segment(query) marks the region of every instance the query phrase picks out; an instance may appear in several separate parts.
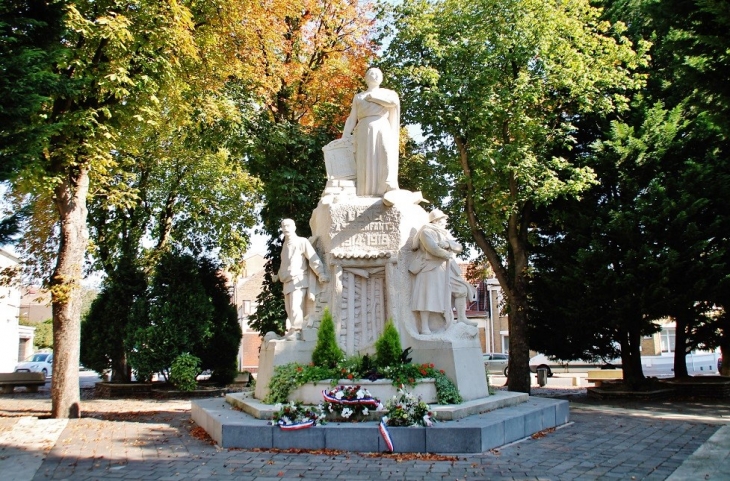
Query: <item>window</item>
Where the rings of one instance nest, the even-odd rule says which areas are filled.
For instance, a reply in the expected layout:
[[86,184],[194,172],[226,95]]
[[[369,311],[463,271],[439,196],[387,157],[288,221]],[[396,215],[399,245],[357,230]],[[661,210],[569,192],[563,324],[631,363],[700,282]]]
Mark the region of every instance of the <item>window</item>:
[[676,339],[676,327],[669,327],[665,326],[660,333],[661,341],[661,348],[662,352],[670,353],[675,351]]
[[502,335],[502,352],[507,353],[509,353],[509,336],[507,335]]

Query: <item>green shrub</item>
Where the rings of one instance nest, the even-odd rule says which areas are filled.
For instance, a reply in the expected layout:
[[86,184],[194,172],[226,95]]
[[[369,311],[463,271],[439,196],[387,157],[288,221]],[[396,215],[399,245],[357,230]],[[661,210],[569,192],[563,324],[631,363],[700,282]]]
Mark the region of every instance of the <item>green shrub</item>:
[[328,309],[325,309],[319,328],[318,333],[317,343],[312,355],[312,361],[315,366],[329,368],[335,368],[343,358],[344,354],[337,344],[335,334],[334,324],[331,314]]
[[175,387],[182,391],[191,391],[195,389],[197,385],[196,379],[199,372],[200,364],[200,359],[188,353],[183,353],[176,357],[171,366],[170,373],[170,380]]
[[376,342],[376,358],[375,363],[380,368],[384,368],[401,364],[401,359],[402,351],[399,334],[392,321],[388,319],[383,332]]
[[269,382],[268,386],[269,392],[264,401],[266,404],[282,403],[286,402],[290,392],[301,386],[310,382],[315,382],[327,379],[332,379],[337,377],[337,372],[333,369],[311,365],[307,366],[296,363],[290,363],[274,367],[274,373]]

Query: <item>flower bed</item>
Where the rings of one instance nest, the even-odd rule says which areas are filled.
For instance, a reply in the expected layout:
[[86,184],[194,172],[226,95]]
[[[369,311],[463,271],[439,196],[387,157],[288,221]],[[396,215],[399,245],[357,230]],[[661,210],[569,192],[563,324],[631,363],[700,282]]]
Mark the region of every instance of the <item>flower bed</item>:
[[[368,391],[372,397],[381,400],[385,400],[390,399],[398,394],[398,388],[388,379],[375,380],[377,381],[340,379],[336,384],[340,386],[360,386]],[[290,392],[288,400],[299,400],[306,404],[316,405],[322,402],[322,392],[330,389],[333,384],[330,380],[323,380],[312,383],[308,383],[297,388]],[[436,387],[435,380],[431,378],[421,379],[410,389],[411,393],[420,398],[427,403],[435,403],[437,399]]]

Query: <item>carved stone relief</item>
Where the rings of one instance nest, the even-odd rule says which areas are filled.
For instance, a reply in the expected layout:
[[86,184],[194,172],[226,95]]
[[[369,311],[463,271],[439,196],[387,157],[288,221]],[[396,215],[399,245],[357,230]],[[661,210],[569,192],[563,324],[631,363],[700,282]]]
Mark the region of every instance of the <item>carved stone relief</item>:
[[365,268],[347,267],[341,268],[341,273],[340,320],[338,328],[339,344],[344,347],[347,354],[352,355],[373,346],[375,342],[383,331],[387,313],[387,299],[385,285],[385,268],[380,266]]

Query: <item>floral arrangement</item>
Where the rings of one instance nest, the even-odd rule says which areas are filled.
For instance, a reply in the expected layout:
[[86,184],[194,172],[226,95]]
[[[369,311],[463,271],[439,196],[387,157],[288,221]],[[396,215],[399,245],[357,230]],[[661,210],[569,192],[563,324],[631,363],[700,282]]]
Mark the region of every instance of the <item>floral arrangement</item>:
[[395,396],[386,402],[385,408],[387,412],[383,419],[388,426],[423,426],[427,427],[432,426],[435,419],[428,404],[412,394],[407,392],[402,385]]
[[357,420],[369,415],[370,411],[384,408],[379,400],[373,397],[368,390],[358,385],[354,386],[339,386],[321,392],[326,403],[326,408],[329,413],[334,413],[337,417],[349,420]]
[[308,383],[327,379],[331,379],[336,383],[338,379],[368,379],[372,380],[386,378],[392,380],[393,385],[398,386],[402,385],[413,386],[423,378],[435,378],[438,404],[458,404],[463,402],[458,390],[451,380],[446,376],[443,370],[438,369],[432,364],[402,364],[378,370],[377,375],[373,376],[371,372],[362,366],[358,367],[358,363],[363,364],[363,358],[344,359],[337,368],[332,369],[316,366],[311,363],[307,365],[292,363],[274,367],[274,374],[269,383],[269,394],[263,401],[270,404],[286,402],[290,392],[298,387]]
[[296,401],[283,404],[279,404],[275,405],[276,412],[272,415],[274,423],[278,424],[282,430],[294,430],[307,428],[319,424],[324,424],[326,415],[322,405],[314,406],[304,406],[301,401]]

